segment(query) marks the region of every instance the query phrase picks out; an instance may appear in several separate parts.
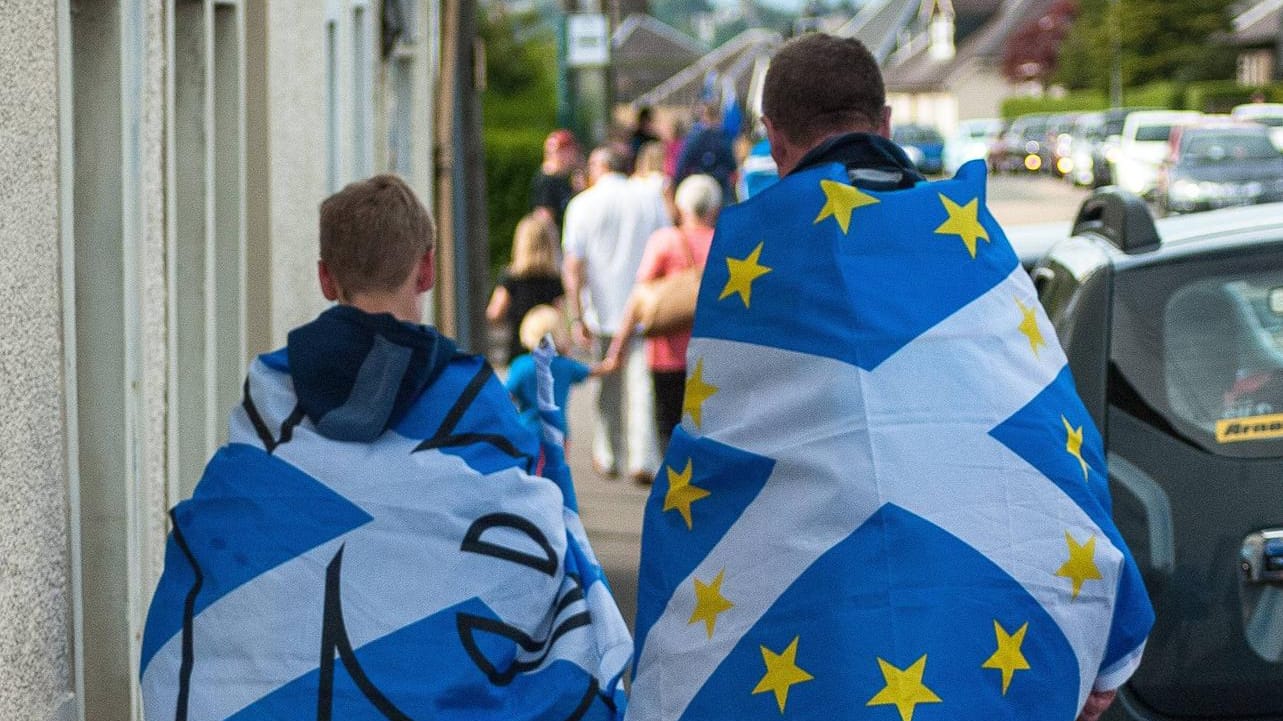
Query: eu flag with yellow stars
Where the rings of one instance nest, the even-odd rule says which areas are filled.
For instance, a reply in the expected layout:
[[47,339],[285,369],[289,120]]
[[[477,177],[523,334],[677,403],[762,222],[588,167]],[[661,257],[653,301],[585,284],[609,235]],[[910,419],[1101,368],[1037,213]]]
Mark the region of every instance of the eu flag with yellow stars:
[[721,215],[702,282],[688,364],[684,412],[648,501],[643,532],[630,719],[858,719],[906,721],[1075,718],[1091,691],[1117,688],[1137,667],[1154,616],[1135,563],[1112,521],[1102,441],[1076,391],[1064,356],[1027,275],[985,205],[985,166],[974,161],[950,179],[883,193],[854,187],[838,163],[801,171]]

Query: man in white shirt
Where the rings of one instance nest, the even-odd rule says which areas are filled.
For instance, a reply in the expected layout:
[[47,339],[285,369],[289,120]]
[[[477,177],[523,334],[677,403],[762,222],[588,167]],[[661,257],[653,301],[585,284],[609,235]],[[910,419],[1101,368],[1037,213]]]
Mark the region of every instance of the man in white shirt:
[[[575,342],[587,348],[591,343],[598,358],[609,347],[615,333],[630,331],[616,327],[630,293],[647,239],[654,231],[670,224],[662,195],[646,183],[631,181],[627,176],[629,158],[627,150],[605,145],[591,152],[587,165],[590,187],[573,198],[566,210],[563,233],[564,283]],[[640,339],[636,339],[619,374],[603,377],[597,402],[592,454],[595,468],[604,475],[613,476],[623,470],[637,482],[649,483],[660,463],[654,424],[654,400]]]

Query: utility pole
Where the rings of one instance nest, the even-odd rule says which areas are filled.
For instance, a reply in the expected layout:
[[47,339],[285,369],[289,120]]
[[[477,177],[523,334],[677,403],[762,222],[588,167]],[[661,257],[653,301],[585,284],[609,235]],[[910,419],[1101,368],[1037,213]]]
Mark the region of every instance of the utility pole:
[[1120,0],[1110,0],[1110,27],[1111,39],[1110,102],[1112,108],[1122,107],[1121,41],[1121,23]]

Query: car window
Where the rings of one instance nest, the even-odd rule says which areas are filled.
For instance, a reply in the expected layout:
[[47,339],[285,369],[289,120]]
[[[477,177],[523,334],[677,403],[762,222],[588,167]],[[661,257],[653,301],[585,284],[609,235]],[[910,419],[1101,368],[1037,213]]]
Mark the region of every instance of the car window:
[[1283,456],[1283,262],[1276,250],[1273,254],[1248,254],[1211,263],[1185,262],[1133,280],[1119,291],[1112,354],[1122,378],[1146,405],[1193,442],[1217,454],[1240,457]]
[[1135,140],[1139,142],[1164,142],[1168,140],[1173,126],[1169,124],[1161,124],[1159,125],[1142,125],[1137,127],[1135,136]]
[[1278,157],[1280,153],[1264,133],[1197,133],[1188,134],[1183,145],[1182,153],[1184,157],[1194,161],[1213,162],[1268,159]]

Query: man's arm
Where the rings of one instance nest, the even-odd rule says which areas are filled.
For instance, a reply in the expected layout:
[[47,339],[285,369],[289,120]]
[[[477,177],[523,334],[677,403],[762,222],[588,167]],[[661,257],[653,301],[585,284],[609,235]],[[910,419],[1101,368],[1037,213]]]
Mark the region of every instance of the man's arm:
[[573,339],[577,345],[586,348],[591,340],[591,335],[583,321],[582,314],[581,290],[585,281],[585,262],[583,258],[568,254],[563,261],[563,283],[565,290],[566,306],[568,315],[570,319]]
[[1105,711],[1111,704],[1116,696],[1116,690],[1104,691],[1097,691],[1093,690],[1089,695],[1077,721],[1097,721]]

